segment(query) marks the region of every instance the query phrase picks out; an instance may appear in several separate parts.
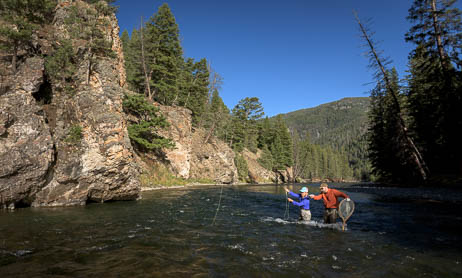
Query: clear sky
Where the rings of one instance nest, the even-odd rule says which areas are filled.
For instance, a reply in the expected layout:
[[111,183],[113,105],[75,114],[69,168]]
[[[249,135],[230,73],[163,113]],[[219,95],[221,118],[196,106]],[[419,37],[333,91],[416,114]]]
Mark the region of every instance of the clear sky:
[[244,97],[258,97],[263,105],[265,114],[269,116],[311,107],[348,97],[368,96],[373,84],[372,71],[367,67],[368,59],[363,55],[364,51],[352,10],[357,10],[361,19],[372,18],[374,24],[370,27],[376,32],[375,37],[384,53],[391,58],[401,77],[406,73],[408,53],[415,47],[404,41],[404,35],[411,25],[406,19],[412,0],[325,0],[321,1],[299,0],[171,0],[164,1],[143,0],[119,0],[115,3],[120,7],[117,15],[121,31],[126,30],[130,33],[133,28],[139,28],[141,15],[147,21],[164,2],[168,3],[179,26],[184,56],[196,59],[206,58],[211,64],[213,69],[223,77],[224,81],[220,94],[227,106],[231,109]]

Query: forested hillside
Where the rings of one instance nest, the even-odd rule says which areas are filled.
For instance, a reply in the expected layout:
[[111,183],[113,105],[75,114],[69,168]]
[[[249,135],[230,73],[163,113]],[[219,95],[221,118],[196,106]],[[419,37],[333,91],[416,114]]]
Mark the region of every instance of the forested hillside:
[[292,130],[296,130],[299,135],[303,138],[308,137],[311,143],[332,148],[333,152],[348,156],[349,167],[353,170],[354,177],[358,179],[368,179],[369,174],[369,170],[367,162],[367,143],[364,137],[367,130],[368,113],[370,101],[368,97],[358,97],[356,98],[345,98],[334,102],[328,103],[312,108],[299,110],[282,115],[288,127]]
[[[327,116],[321,113],[332,125],[316,126],[318,135],[323,133],[323,138],[332,139],[328,143],[333,146],[327,147],[311,144],[305,136],[304,127],[300,129],[302,136],[290,132],[283,118],[278,117],[270,121],[264,119],[264,107],[257,97],[245,97],[232,109],[227,107],[220,96],[220,91],[223,78],[213,70],[205,58],[198,61],[184,57],[179,38],[179,28],[168,5],[164,4],[146,23],[141,22],[142,28],[132,30],[131,35],[124,31],[121,38],[124,48],[125,64],[127,71],[127,81],[130,89],[149,99],[164,105],[182,106],[192,111],[194,129],[205,131],[204,144],[214,135],[226,143],[236,152],[235,163],[238,169],[239,178],[243,181],[249,181],[249,170],[246,162],[241,154],[246,149],[256,154],[261,149],[261,156],[258,160],[263,167],[272,171],[284,171],[289,168],[293,170],[292,176],[286,179],[293,180],[300,178],[314,180],[325,179],[340,180],[359,179],[363,176],[368,177],[359,170],[355,170],[365,159],[360,159],[358,154],[364,155],[364,151],[358,145],[355,135],[362,134],[364,130],[358,131],[360,125],[365,126],[361,121],[357,127],[345,126],[340,123],[338,129],[335,123],[342,119],[351,124],[364,119],[364,109],[357,108],[356,101],[342,102],[335,109],[337,113],[326,112]],[[135,134],[129,134],[139,142],[141,133]],[[359,110],[350,116],[342,115],[345,109],[348,115],[353,111]],[[350,149],[357,155],[350,155],[345,149]],[[314,118],[314,122],[325,122],[318,119]],[[362,101],[367,103],[367,97]]]

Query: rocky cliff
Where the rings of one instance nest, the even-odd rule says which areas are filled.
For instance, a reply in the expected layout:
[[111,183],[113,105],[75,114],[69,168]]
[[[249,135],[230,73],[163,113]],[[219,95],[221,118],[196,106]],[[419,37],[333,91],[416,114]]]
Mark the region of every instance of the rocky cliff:
[[205,144],[206,133],[200,129],[193,129],[192,124],[191,111],[181,107],[176,107],[157,105],[162,113],[166,118],[170,125],[166,130],[159,132],[159,135],[172,139],[175,143],[174,149],[167,149],[163,150],[165,157],[165,162],[174,174],[185,179],[205,179],[213,181],[215,183],[224,183],[228,184],[238,182],[238,177],[237,170],[233,160],[235,155],[230,146],[212,136]]
[[[27,206],[60,206],[81,205],[91,202],[103,202],[113,200],[133,200],[139,198],[140,189],[139,174],[146,164],[135,154],[127,132],[127,115],[123,114],[122,101],[125,92],[125,71],[117,21],[114,15],[98,15],[99,28],[109,43],[114,55],[99,56],[95,60],[87,41],[73,38],[67,25],[69,14],[81,11],[84,16],[98,14],[90,4],[78,1],[60,1],[54,12],[55,16],[50,24],[38,31],[32,43],[37,50],[33,53],[19,53],[18,71],[13,74],[9,55],[0,52],[0,150],[0,207],[11,208]],[[205,132],[192,128],[190,111],[184,108],[157,105],[170,124],[160,135],[173,139],[176,148],[163,150],[164,158],[152,157],[163,163],[177,176],[186,179],[205,179],[220,183],[233,183],[239,180],[234,162],[234,153],[227,145],[212,136],[205,144]],[[47,58],[57,55],[53,44],[59,44],[63,40],[70,40],[75,53],[74,61],[76,69],[70,84],[64,77],[62,82],[51,77],[46,68]]]
[[[103,32],[112,45],[114,52],[119,54],[113,58],[103,57],[94,66],[87,82],[88,54],[85,49],[79,47],[79,41],[71,41],[77,50],[78,60],[74,88],[64,88],[55,83],[50,83],[44,69],[44,57],[51,41],[59,37],[69,37],[65,31],[64,20],[72,5],[80,5],[79,8],[92,9],[88,5],[80,1],[71,2],[61,1],[56,8],[56,15],[51,26],[46,26],[50,31],[35,41],[41,51],[36,55],[22,56],[18,74],[5,74],[2,80],[0,100],[0,205],[4,207],[27,206],[56,206],[81,205],[91,201],[100,202],[111,200],[130,200],[138,198],[140,189],[138,175],[134,163],[132,147],[128,137],[122,106],[125,78],[118,34],[118,25],[115,16],[109,16]],[[2,59],[3,67],[7,68],[6,59]]]

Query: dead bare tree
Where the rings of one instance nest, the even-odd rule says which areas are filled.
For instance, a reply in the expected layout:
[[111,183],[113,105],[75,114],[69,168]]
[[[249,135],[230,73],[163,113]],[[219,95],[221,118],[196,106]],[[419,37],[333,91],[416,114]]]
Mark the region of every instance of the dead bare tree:
[[358,16],[356,11],[353,11],[356,20],[359,26],[362,35],[361,36],[366,42],[369,49],[368,53],[371,61],[371,65],[378,70],[376,76],[377,80],[383,80],[387,89],[388,93],[390,93],[392,97],[395,108],[398,113],[399,123],[398,121],[399,130],[402,134],[405,140],[405,142],[409,148],[411,152],[412,160],[417,168],[423,181],[427,180],[429,172],[430,172],[420,152],[416,146],[413,140],[409,135],[404,121],[401,107],[398,98],[398,94],[395,90],[391,84],[387,71],[385,67],[386,63],[384,59],[382,59],[376,49],[373,41],[368,31],[361,22]]

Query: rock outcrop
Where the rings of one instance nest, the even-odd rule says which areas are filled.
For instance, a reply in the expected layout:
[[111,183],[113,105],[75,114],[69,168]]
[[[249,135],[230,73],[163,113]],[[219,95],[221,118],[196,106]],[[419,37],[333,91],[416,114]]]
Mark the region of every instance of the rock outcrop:
[[162,113],[170,124],[168,129],[158,132],[161,136],[172,139],[175,143],[175,148],[164,150],[166,162],[174,174],[185,179],[200,179],[209,180],[218,183],[224,183],[228,184],[236,182],[238,178],[236,167],[234,163],[234,152],[230,149],[228,145],[212,136],[207,143],[204,143],[205,134],[203,130],[199,129],[193,129],[192,124],[191,111],[182,107],[176,107],[157,105]]
[[246,160],[248,168],[249,178],[252,183],[271,183],[276,181],[276,177],[275,173],[263,167],[258,163],[258,159],[261,155],[261,151],[254,153],[246,149],[244,149],[242,153],[243,158]]
[[235,155],[232,149],[225,143],[212,136],[205,144],[206,133],[201,130],[197,130],[193,135],[193,139],[191,163],[191,177],[196,179],[207,178],[217,183],[221,183],[230,184],[238,181],[238,175],[234,160]]
[[42,108],[34,98],[33,94],[38,92],[41,85],[44,81],[44,64],[41,58],[28,58],[20,67],[16,77],[17,82],[8,84],[9,90],[0,97],[0,206],[14,208],[15,205],[27,205],[31,203],[35,196],[43,187],[51,176],[55,162],[55,156],[54,141],[48,125],[44,119]]
[[[121,86],[126,82],[118,36],[118,25],[115,16],[108,16],[108,25],[104,31],[116,54],[115,58],[99,58],[92,71],[88,85],[86,77],[88,65],[85,52],[79,49],[80,60],[75,78],[77,82],[72,93],[49,82],[44,74],[44,61],[41,57],[28,58],[22,65],[13,83],[1,87],[6,89],[0,96],[0,205],[12,208],[19,205],[54,206],[81,205],[91,201],[100,202],[111,200],[132,200],[139,197],[140,188],[138,175],[122,109],[122,99],[125,91]],[[61,25],[70,5],[87,5],[83,8],[92,8],[82,1],[67,2],[62,0],[56,9],[55,25],[49,27],[61,31],[66,29]],[[65,37],[65,33],[56,33]]]

